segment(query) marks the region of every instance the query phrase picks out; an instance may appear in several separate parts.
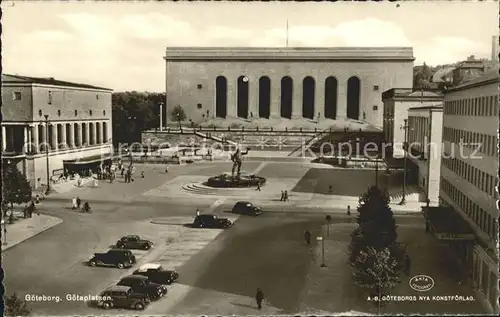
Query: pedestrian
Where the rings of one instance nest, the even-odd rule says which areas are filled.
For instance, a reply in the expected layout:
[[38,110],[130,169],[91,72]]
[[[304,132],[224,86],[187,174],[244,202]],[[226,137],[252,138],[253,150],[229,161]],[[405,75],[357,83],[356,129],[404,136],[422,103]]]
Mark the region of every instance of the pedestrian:
[[77,208],[77,198],[72,198],[72,208],[73,210]]
[[263,291],[259,288],[258,287],[256,293],[255,297],[257,304],[259,310],[262,309],[262,303],[264,299],[264,295]]
[[347,209],[347,215],[350,216],[351,214],[350,204],[349,206],[348,204]]
[[306,230],[304,234],[304,236],[306,244],[310,245],[311,243],[312,234],[307,230]]
[[199,216],[200,215],[200,211],[197,207],[196,212],[196,216]]
[[285,202],[288,201],[288,192],[286,189],[284,192],[284,200]]
[[78,196],[76,199],[76,206],[79,210],[81,205],[81,200]]
[[281,192],[281,196],[280,201],[284,201],[284,191],[282,190]]
[[330,185],[328,190],[329,194],[333,194],[333,187],[334,186]]
[[141,178],[144,178],[144,171],[141,171]]
[[124,176],[125,168],[122,167],[121,170],[121,177],[123,177]]
[[259,182],[258,180],[257,185],[256,191],[261,191],[260,180]]
[[37,204],[41,203],[40,202],[40,196],[37,194],[35,198],[36,205]]
[[408,254],[406,254],[405,257],[404,261],[405,263],[404,262],[405,274],[408,276],[410,276],[411,268],[411,260]]
[[82,183],[82,179],[79,178],[77,181],[77,187],[81,187]]

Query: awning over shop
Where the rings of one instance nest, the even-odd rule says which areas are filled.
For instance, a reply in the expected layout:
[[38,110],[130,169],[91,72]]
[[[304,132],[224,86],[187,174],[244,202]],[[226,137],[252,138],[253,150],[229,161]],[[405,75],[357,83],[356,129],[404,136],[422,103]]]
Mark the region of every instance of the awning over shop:
[[439,206],[441,207],[422,207],[425,218],[428,222],[430,231],[437,239],[442,240],[467,241],[475,241],[475,236],[472,229],[467,221],[461,217],[461,215],[450,207]]
[[81,165],[95,163],[102,162],[107,160],[111,160],[120,156],[118,155],[114,155],[108,154],[110,155],[96,155],[73,160],[65,160],[64,159],[63,164],[72,165]]

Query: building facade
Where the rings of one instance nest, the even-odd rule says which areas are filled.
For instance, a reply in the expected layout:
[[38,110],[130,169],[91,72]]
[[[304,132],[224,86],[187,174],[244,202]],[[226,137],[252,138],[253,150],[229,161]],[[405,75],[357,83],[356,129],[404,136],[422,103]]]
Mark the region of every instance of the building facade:
[[2,157],[3,163],[14,164],[25,174],[32,185],[36,185],[39,178],[42,184],[47,183],[47,148],[49,160],[49,177],[58,175],[79,161],[81,162],[93,158],[98,159],[112,153],[112,117],[111,96],[112,90],[83,84],[78,84],[56,80],[52,78],[39,78],[2,74]]
[[417,90],[410,88],[393,88],[382,93],[383,111],[383,124],[382,128],[387,146],[394,158],[400,158],[404,157],[404,153],[403,144],[405,140],[405,132],[404,123],[408,118],[408,109],[421,106],[442,106],[443,96],[439,91],[429,91]]
[[440,198],[443,205],[450,207],[467,221],[473,229],[476,237],[474,247],[466,253],[472,253],[472,280],[479,296],[490,310],[499,313],[498,296],[498,290],[499,268],[497,243],[498,239],[498,223],[499,211],[496,204],[498,197],[496,189],[498,170],[498,145],[497,135],[499,111],[498,98],[498,70],[484,76],[448,90],[445,94],[443,117],[443,150],[440,186]]
[[330,119],[350,119],[368,122],[378,127],[382,127],[381,93],[391,87],[400,86],[411,86],[413,79],[413,65],[414,57],[412,48],[232,48],[201,48],[169,47],[166,51],[166,99],[167,111],[178,104],[184,108],[188,118],[194,122],[201,122],[208,118],[239,118],[243,120],[258,118],[315,120]]
[[418,183],[425,194],[430,206],[439,206],[439,192],[442,145],[442,129],[443,111],[442,106],[425,106],[423,107],[414,107],[409,109],[408,114],[408,136],[409,152],[408,158],[418,171]]

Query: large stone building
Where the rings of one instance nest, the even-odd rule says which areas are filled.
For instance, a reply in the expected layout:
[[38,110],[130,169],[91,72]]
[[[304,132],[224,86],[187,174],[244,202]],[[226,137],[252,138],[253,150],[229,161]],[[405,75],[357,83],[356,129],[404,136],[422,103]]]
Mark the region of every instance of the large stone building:
[[15,75],[8,75],[2,74],[2,157],[3,163],[15,164],[27,177],[32,184],[38,184],[35,180],[40,179],[43,185],[47,182],[46,145],[49,149],[49,177],[61,174],[65,170],[78,169],[78,165],[86,165],[97,162],[112,153],[111,102],[111,90],[84,84],[78,84],[57,80],[53,78],[38,78]]
[[201,122],[209,118],[232,118],[251,119],[255,118],[282,119],[298,119],[306,121],[345,119],[364,121],[382,127],[382,109],[381,96],[382,92],[392,87],[411,87],[413,80],[413,49],[397,47],[373,48],[265,48],[202,48],[168,47],[166,51],[166,87],[167,111],[178,104],[184,108],[188,118],[194,122]]
[[448,90],[445,94],[443,121],[443,149],[440,190],[440,198],[443,205],[451,208],[468,222],[475,234],[474,245],[463,245],[459,250],[459,259],[466,263],[471,260],[473,286],[478,290],[478,295],[489,309],[498,313],[499,309],[498,296],[499,263],[497,246],[498,240],[498,223],[499,211],[497,207],[498,194],[496,190],[498,170],[498,145],[497,135],[499,111],[498,94],[498,69],[484,76]]

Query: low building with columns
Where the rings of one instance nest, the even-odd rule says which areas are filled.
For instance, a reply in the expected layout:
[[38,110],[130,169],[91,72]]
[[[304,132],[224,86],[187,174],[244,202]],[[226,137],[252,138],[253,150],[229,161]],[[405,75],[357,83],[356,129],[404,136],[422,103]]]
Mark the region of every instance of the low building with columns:
[[349,119],[368,123],[382,128],[383,111],[382,106],[382,92],[394,87],[410,87],[413,81],[413,49],[401,47],[363,48],[273,48],[207,47],[203,48],[181,47],[168,47],[164,58],[166,62],[166,105],[167,111],[180,104],[185,110],[188,120],[199,123],[212,118],[226,118],[248,120],[259,118],[306,121]]
[[91,164],[97,164],[111,155],[113,150],[111,121],[112,113],[111,98],[112,90],[84,84],[79,84],[57,80],[53,78],[40,78],[2,74],[2,160],[6,163],[16,164],[18,169],[22,171],[33,185],[37,184],[36,180],[39,179],[43,185],[47,182],[47,147],[49,160],[49,177],[61,174],[65,171],[78,170],[80,165],[87,167]]

